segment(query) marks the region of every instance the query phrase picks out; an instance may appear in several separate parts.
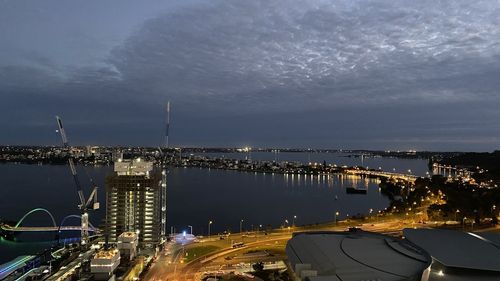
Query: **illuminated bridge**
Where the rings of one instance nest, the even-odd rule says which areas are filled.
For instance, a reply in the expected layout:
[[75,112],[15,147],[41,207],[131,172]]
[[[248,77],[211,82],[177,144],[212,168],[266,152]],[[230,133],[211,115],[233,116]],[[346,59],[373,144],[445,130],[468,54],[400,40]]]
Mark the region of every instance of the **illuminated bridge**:
[[345,173],[354,175],[363,176],[370,176],[380,178],[391,178],[395,179],[409,182],[414,183],[417,178],[419,178],[420,177],[414,175],[408,174],[395,173],[382,171],[367,170],[347,169],[349,170],[344,170]]
[[[35,208],[26,213],[16,224],[15,226],[11,226],[6,224],[0,224],[0,230],[5,238],[11,238],[13,234],[24,232],[51,232],[72,231],[81,231],[81,225],[75,226],[63,226],[67,219],[76,218],[81,219],[81,217],[77,215],[69,215],[63,218],[63,219],[59,225],[57,225],[53,215],[47,210],[43,208]],[[32,214],[38,212],[42,212],[47,214],[50,218],[52,222],[52,226],[22,226],[23,221]],[[89,223],[89,231],[98,232],[99,230]]]

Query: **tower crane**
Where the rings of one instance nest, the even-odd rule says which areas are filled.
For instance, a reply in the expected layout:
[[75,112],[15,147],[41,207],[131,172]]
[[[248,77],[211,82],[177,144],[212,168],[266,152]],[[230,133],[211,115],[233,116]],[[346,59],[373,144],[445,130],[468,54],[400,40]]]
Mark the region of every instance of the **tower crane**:
[[[161,189],[161,235],[164,239],[166,235],[166,206],[166,187],[168,168],[168,163],[166,160],[166,156],[160,147],[160,152],[161,162],[160,160],[162,170]],[[168,101],[165,108],[166,112],[165,129],[165,149],[168,154],[169,146],[169,139],[170,117],[170,101]]]
[[168,168],[167,154],[169,150],[169,138],[170,116],[170,101],[168,101],[165,108],[166,112],[165,127],[165,136],[164,140],[165,142],[164,151],[159,145],[158,148],[160,156],[160,165],[162,170],[161,175],[162,173],[161,186],[161,226],[161,235],[164,240],[166,236],[166,187]]
[[73,179],[76,187],[79,200],[78,208],[81,212],[81,244],[84,245],[88,243],[89,235],[89,221],[88,210],[94,210],[99,209],[99,203],[97,200],[97,190],[98,188],[91,179],[92,191],[88,199],[86,199],[82,188],[79,180],[74,161],[73,153],[68,143],[68,139],[61,119],[59,116],[56,116],[57,124],[59,133],[60,133],[63,144],[64,147],[69,149],[69,155],[68,162]]

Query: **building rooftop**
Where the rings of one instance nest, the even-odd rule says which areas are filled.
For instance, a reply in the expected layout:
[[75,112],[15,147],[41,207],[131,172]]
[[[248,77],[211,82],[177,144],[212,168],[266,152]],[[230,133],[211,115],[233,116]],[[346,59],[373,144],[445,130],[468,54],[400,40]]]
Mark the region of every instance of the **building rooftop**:
[[123,233],[119,235],[119,239],[120,237],[123,238],[135,238],[137,237],[137,233],[135,232],[123,232]]
[[137,243],[138,241],[138,236],[136,232],[124,232],[118,236],[118,245],[120,248],[120,244],[125,243]]
[[118,161],[114,163],[114,171],[119,175],[148,175],[153,169],[153,162],[141,160],[141,158],[137,158],[132,160],[118,159]]
[[116,258],[117,255],[119,255],[119,253],[117,249],[112,249],[110,250],[103,250],[99,251],[95,254],[94,259],[112,259]]
[[484,232],[480,233],[474,233],[493,243],[498,247],[500,247],[500,233]]
[[350,232],[316,232],[296,233],[288,243],[286,249],[288,258],[296,274],[304,280],[316,281],[331,280],[345,281],[372,280],[384,281],[401,280],[420,280],[423,273],[430,266],[431,258],[426,252],[400,239],[359,230]]
[[436,260],[443,265],[447,267],[454,268],[500,272],[500,234],[472,233],[459,231],[439,229],[404,229],[403,233],[406,239],[424,249]]

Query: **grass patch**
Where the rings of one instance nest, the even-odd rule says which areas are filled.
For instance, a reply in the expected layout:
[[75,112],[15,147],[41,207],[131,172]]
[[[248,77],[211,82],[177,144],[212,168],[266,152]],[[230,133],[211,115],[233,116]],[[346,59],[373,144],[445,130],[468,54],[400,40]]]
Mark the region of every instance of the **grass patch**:
[[211,245],[207,245],[205,246],[199,246],[187,249],[186,250],[185,262],[189,262],[202,256],[220,249],[220,247],[215,246]]
[[259,249],[255,249],[247,251],[245,254],[251,254],[255,253],[266,252],[271,255],[280,254],[285,254],[285,249],[286,248],[277,246],[278,247],[268,247]]

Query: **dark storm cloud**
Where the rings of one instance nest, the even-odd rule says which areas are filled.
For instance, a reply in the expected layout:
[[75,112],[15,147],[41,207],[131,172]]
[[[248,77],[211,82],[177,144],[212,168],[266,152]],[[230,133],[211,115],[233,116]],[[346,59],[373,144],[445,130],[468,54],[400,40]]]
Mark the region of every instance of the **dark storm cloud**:
[[[336,101],[341,103],[360,102],[365,103],[421,99],[447,102],[487,96],[492,92],[473,92],[453,83],[480,72],[498,71],[498,65],[491,64],[498,54],[498,33],[496,11],[485,2],[482,9],[471,10],[476,4],[463,7],[437,7],[430,2],[414,8],[412,2],[389,4],[385,2],[360,1],[339,3],[310,1],[289,1],[285,6],[267,1],[216,1],[208,4],[151,20],[123,46],[114,52],[111,62],[126,79],[154,84],[153,94],[169,94],[198,97],[203,104],[205,99],[235,102],[243,104],[253,100],[263,107],[268,99],[287,98],[286,110],[299,100],[301,108],[305,103]],[[469,79],[470,87],[485,85],[481,82]]]
[[[14,103],[34,97],[39,108],[21,104],[18,109],[2,105],[4,116],[17,116],[22,124],[33,124],[33,116],[37,116],[36,123],[58,105],[88,134],[93,129],[104,131],[98,138],[104,143],[128,143],[121,138],[128,127],[139,127],[145,138],[129,137],[131,143],[156,144],[161,126],[161,104],[168,99],[174,102],[178,144],[237,145],[245,144],[297,146],[442,149],[495,149],[500,143],[499,107],[500,47],[500,2],[496,1],[256,1],[201,1],[165,7],[158,12],[145,12],[142,18],[134,17],[137,24],[101,30],[92,25],[74,36],[83,45],[70,52],[64,48],[61,56],[50,52],[57,47],[29,48],[14,52],[15,45],[1,48],[0,57],[15,56],[0,64],[0,89],[4,100]],[[110,42],[103,39],[117,30],[124,35]],[[84,55],[77,60],[65,60],[80,49]],[[0,34],[12,33],[12,27],[3,26]],[[88,36],[89,31],[99,30],[97,39]],[[104,17],[113,10],[104,9],[98,13]],[[88,142],[97,139],[86,135]],[[126,23],[129,15],[120,20]]]

